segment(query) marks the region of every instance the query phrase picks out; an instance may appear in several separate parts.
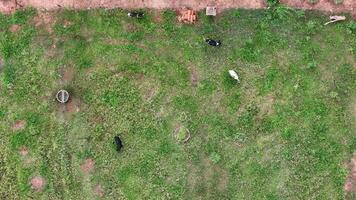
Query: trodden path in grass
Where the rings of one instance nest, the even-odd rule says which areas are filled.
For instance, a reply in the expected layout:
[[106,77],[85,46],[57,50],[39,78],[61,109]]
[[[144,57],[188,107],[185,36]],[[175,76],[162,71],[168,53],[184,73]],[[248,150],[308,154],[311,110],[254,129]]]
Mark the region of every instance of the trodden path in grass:
[[[101,8],[122,8],[126,9],[147,8],[159,9],[189,7],[198,10],[204,9],[207,6],[215,6],[220,10],[231,8],[248,8],[252,9],[257,8],[266,8],[266,0],[0,0],[0,11],[4,13],[9,13],[17,9],[25,7],[32,7],[42,9],[48,9],[50,10],[62,8],[80,9]],[[310,3],[310,0],[281,0],[282,3],[288,6],[303,9],[313,9],[336,13],[343,12],[347,12],[351,13],[353,17],[356,17],[356,0],[344,0],[340,2],[336,0],[324,0],[314,1],[317,3]]]

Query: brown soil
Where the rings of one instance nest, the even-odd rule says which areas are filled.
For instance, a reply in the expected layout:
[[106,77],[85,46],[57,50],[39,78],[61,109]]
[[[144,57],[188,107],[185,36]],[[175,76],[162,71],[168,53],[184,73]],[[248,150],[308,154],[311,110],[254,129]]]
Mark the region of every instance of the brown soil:
[[196,85],[197,87],[198,79],[198,75],[196,70],[191,68],[189,69],[190,75],[190,81],[191,85],[195,87]]
[[63,105],[58,103],[58,111],[59,117],[63,118],[64,119],[71,119],[72,115],[80,111],[80,107],[81,103],[80,100],[74,97],[70,97],[69,101]]
[[0,3],[0,12],[3,12],[5,14],[9,14],[15,11],[16,9],[16,4],[14,0],[1,0]]
[[153,21],[157,23],[161,23],[162,21],[161,13],[157,11],[153,11]]
[[23,120],[19,120],[15,121],[15,123],[11,126],[13,127],[11,127],[13,131],[23,130],[25,128],[26,124],[27,123]]
[[266,115],[269,115],[273,113],[273,107],[275,100],[275,96],[272,94],[268,94],[261,99],[259,103],[257,103],[259,106],[259,112],[258,117],[261,118]]
[[343,0],[343,2],[339,4],[335,4],[333,0],[320,0],[317,2],[313,4],[309,3],[309,1],[307,0],[281,0],[281,3],[285,4],[291,7],[302,9],[311,10],[319,10],[323,11],[336,13],[345,12],[350,12],[355,18],[356,16],[356,1],[354,0]]
[[53,32],[52,27],[55,21],[54,17],[51,13],[47,12],[42,12],[40,11],[32,20],[33,24],[37,27],[41,27],[42,26],[50,33],[52,33]]
[[101,185],[100,184],[96,185],[93,189],[93,192],[95,196],[102,197],[104,196],[104,191]]
[[13,33],[18,32],[20,30],[21,26],[16,24],[14,24],[10,26],[9,31]]
[[24,156],[28,155],[28,151],[27,147],[22,147],[19,149],[19,153],[22,157],[26,157]]
[[219,179],[217,185],[217,189],[222,192],[226,190],[228,182],[228,175],[227,171],[220,168],[216,168],[217,174],[219,175]]
[[63,85],[64,84],[71,82],[74,76],[74,69],[72,68],[62,68],[59,71],[60,77],[60,81]]
[[68,113],[72,113],[79,112],[80,108],[79,110],[79,101],[76,99],[70,99],[65,105],[67,114]]
[[[219,166],[213,163],[207,156],[201,155],[200,158],[200,162],[196,164],[189,163],[188,166],[187,182],[188,188],[188,195],[193,199],[209,199],[210,196],[212,196],[211,192],[216,190],[213,188],[217,188],[219,192],[223,192],[227,189],[228,181],[228,172]],[[200,192],[201,188],[203,188],[205,192]]]
[[[187,7],[196,10],[201,10],[209,6],[217,6],[218,11],[231,8],[246,8],[253,9],[266,7],[265,0],[188,0],[158,0],[146,1],[108,0],[93,0],[89,1],[79,0],[2,0],[0,3],[0,11],[6,13],[10,13],[17,9],[24,7],[33,7],[35,8],[51,10],[63,8],[80,9],[103,8],[112,8],[135,9],[144,8],[163,9],[167,8],[178,9],[183,7]],[[307,0],[281,0],[282,3],[288,6],[303,9],[313,9],[331,12],[347,12],[352,13],[356,18],[356,2],[353,0],[345,0],[341,3],[337,5],[330,0],[320,0],[314,4],[309,4]]]
[[344,186],[344,190],[347,192],[350,192],[355,194],[356,196],[356,156],[353,156],[349,164],[349,170],[350,170],[347,178],[346,179]]
[[95,163],[93,159],[89,158],[85,160],[80,167],[80,168],[82,172],[83,173],[87,175],[92,171]]
[[31,178],[29,183],[32,189],[36,191],[41,191],[43,188],[45,184],[45,183],[44,179],[40,176],[35,176]]

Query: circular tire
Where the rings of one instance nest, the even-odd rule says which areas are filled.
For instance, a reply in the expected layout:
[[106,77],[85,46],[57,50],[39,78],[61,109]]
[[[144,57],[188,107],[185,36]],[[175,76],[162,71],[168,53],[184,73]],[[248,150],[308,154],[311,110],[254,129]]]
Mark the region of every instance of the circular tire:
[[65,90],[59,90],[56,95],[56,99],[58,102],[63,104],[64,103],[68,102],[69,98],[69,93]]

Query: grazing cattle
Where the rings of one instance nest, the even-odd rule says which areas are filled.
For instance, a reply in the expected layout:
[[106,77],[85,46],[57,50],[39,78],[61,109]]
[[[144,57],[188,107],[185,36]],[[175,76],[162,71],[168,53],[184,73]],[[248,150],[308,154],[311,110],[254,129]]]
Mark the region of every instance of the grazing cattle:
[[221,41],[220,40],[216,41],[211,39],[206,39],[205,42],[212,46],[220,46],[221,45]]
[[118,151],[119,152],[123,146],[122,143],[121,138],[120,140],[119,136],[115,136],[114,138],[114,142],[116,146],[116,151]]
[[140,19],[144,17],[144,13],[142,12],[129,12],[128,15],[128,17],[131,17]]

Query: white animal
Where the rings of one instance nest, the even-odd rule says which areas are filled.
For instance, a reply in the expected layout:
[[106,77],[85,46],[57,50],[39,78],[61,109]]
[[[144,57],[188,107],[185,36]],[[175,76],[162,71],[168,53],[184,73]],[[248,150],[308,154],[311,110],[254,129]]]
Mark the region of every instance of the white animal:
[[236,80],[237,80],[238,84],[240,81],[238,75],[234,70],[230,70],[228,71],[230,76]]

